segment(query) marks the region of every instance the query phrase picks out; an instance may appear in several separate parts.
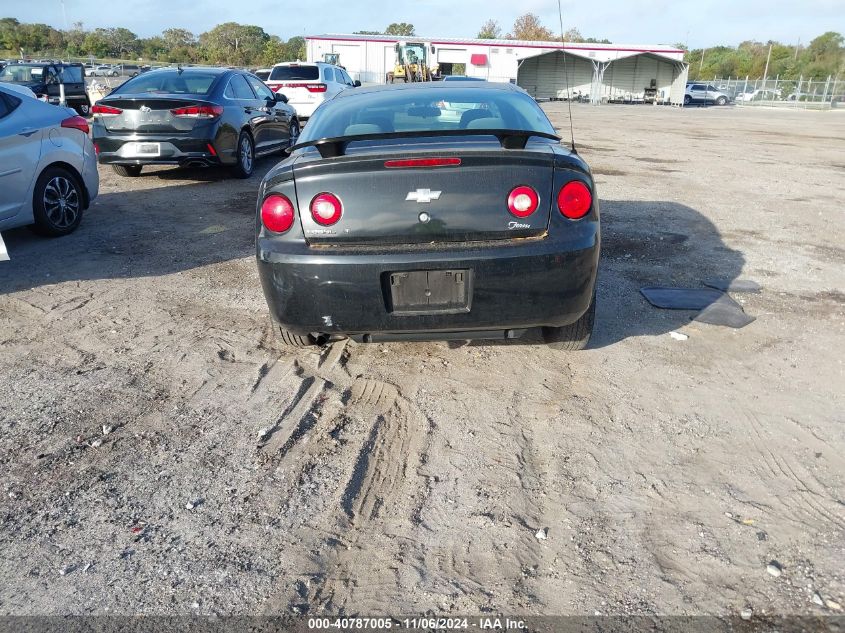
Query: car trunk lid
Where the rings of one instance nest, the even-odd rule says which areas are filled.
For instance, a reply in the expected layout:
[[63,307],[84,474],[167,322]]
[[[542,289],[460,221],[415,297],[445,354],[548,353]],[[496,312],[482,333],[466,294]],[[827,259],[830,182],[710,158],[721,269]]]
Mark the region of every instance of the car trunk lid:
[[[194,128],[208,122],[214,116],[190,114],[218,108],[215,104],[202,100],[186,98],[175,95],[149,96],[140,96],[101,100],[98,105],[121,110],[119,114],[99,114],[100,120],[107,131],[115,133],[149,134],[153,135],[164,134],[190,134]],[[187,115],[179,116],[173,111],[185,110]]]
[[[553,152],[548,144],[536,143],[523,150],[503,150],[498,143],[466,142],[458,144],[440,143],[436,150],[428,149],[398,153],[377,148],[349,153],[344,157],[321,161],[316,153],[297,161],[294,172],[299,211],[306,240],[311,244],[352,244],[454,242],[540,237],[547,231],[553,195]],[[333,225],[323,226],[313,218],[310,210],[311,200],[325,191],[341,199],[342,217]],[[537,210],[527,217],[517,217],[508,210],[508,195],[517,186],[530,186],[537,194],[540,202]],[[387,166],[388,161],[429,159],[449,159],[448,165],[435,167]]]

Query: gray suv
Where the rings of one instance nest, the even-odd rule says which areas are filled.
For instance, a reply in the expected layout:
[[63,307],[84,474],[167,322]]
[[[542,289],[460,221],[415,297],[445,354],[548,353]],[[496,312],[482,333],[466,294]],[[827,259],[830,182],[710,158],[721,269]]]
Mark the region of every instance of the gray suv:
[[684,101],[684,105],[696,104],[713,104],[722,106],[727,104],[730,100],[729,95],[710,84],[694,82],[686,83]]

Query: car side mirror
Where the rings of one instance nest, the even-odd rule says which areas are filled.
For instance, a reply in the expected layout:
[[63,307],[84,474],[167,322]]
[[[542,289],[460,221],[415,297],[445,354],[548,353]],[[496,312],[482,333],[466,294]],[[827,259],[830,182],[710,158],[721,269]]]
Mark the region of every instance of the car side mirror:
[[288,98],[282,93],[277,92],[276,94],[275,92],[275,101],[278,102],[284,103],[288,103]]
[[362,85],[360,80],[354,80],[353,83],[353,87],[361,87],[361,85]]

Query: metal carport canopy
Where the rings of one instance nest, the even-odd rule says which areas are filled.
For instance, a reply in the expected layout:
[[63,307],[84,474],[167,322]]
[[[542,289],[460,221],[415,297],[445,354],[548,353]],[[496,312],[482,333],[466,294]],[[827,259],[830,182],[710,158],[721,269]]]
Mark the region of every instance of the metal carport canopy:
[[[527,56],[519,61],[517,83],[536,98],[567,98],[588,92],[592,103],[600,103],[603,97],[612,98],[623,93],[629,96],[638,95],[647,86],[642,82],[654,79],[664,99],[674,104],[682,104],[688,69],[688,64],[658,51],[623,51],[617,51],[613,59],[598,60],[592,53],[585,53],[565,47],[560,49]],[[542,65],[542,61],[555,59],[554,64]],[[606,71],[611,68],[611,77],[606,79]]]

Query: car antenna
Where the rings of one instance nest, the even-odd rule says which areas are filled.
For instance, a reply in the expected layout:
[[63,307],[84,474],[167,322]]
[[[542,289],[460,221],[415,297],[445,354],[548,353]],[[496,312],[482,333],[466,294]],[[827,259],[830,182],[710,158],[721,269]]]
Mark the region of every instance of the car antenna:
[[563,23],[561,0],[558,0],[559,17],[560,25],[560,35],[564,65],[565,83],[566,89],[570,131],[571,151],[577,155],[574,138],[574,131],[572,118],[571,101],[571,96],[569,86],[569,79],[566,56]]

